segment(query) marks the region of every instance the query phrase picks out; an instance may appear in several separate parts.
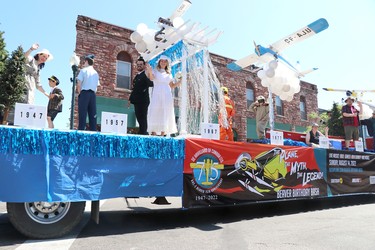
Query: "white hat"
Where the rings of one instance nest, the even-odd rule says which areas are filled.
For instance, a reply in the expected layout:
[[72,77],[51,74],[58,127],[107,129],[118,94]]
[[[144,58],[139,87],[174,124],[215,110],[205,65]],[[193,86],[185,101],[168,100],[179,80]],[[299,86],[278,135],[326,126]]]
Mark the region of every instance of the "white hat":
[[35,54],[47,54],[48,56],[47,61],[49,61],[53,59],[53,55],[46,49],[44,49],[40,51]]
[[257,101],[261,100],[265,100],[265,97],[261,95],[257,97]]
[[158,62],[161,60],[166,60],[170,63],[169,64],[171,63],[171,59],[168,57],[164,55],[161,55],[158,59],[157,63]]

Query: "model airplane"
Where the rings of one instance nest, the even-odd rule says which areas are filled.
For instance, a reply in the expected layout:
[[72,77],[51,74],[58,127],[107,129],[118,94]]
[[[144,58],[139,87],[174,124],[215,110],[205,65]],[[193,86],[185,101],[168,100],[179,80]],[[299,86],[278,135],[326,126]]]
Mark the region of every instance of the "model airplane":
[[234,71],[238,71],[251,65],[259,62],[264,63],[277,59],[284,62],[287,65],[294,71],[297,73],[298,77],[302,77],[307,74],[317,69],[315,68],[304,71],[300,71],[281,55],[280,52],[296,43],[304,40],[328,28],[329,25],[325,18],[321,18],[301,29],[295,32],[272,44],[268,48],[260,45],[257,45],[254,40],[255,53],[248,56],[237,61],[231,63],[227,65],[227,68]]
[[158,32],[156,32],[154,37],[155,41],[162,41],[165,39],[164,34],[165,36],[164,30],[168,27],[172,27],[174,26],[172,21],[176,18],[179,17],[183,16],[186,11],[188,10],[191,5],[191,2],[188,0],[183,0],[179,7],[173,12],[171,16],[167,19],[160,17],[159,16],[158,23],[161,28]]
[[[370,103],[372,101],[370,100],[364,100],[363,97],[364,93],[375,93],[375,90],[350,90],[340,89],[328,88],[324,88],[322,89],[326,91],[345,92],[346,96],[348,97],[350,96],[354,98],[354,99],[363,103],[374,109],[375,107],[375,105]],[[342,101],[344,101],[344,98],[342,98]]]

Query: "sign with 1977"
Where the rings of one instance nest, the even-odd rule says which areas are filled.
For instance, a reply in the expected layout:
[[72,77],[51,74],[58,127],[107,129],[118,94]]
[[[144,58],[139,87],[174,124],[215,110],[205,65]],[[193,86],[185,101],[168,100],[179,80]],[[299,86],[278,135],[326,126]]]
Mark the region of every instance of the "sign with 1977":
[[123,134],[127,134],[127,114],[116,113],[106,112],[102,112],[101,123],[101,132],[110,132]]
[[38,106],[29,104],[17,103],[16,102],[15,108],[14,121],[14,125],[24,126],[29,127],[44,128],[46,127],[47,115],[46,107],[44,106]]
[[270,143],[273,145],[283,145],[284,143],[283,132],[279,131],[278,131],[271,130],[270,133]]

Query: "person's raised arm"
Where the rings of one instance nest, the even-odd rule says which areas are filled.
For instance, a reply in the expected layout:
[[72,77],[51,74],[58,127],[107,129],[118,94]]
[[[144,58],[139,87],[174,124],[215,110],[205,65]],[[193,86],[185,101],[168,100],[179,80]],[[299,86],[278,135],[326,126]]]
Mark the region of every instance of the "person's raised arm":
[[31,53],[31,52],[39,48],[39,44],[36,43],[34,44],[26,51],[25,52],[24,54],[27,59],[30,55]]
[[147,77],[152,81],[154,80],[154,75],[152,69],[152,67],[148,64],[150,63],[146,63],[146,68],[145,72]]

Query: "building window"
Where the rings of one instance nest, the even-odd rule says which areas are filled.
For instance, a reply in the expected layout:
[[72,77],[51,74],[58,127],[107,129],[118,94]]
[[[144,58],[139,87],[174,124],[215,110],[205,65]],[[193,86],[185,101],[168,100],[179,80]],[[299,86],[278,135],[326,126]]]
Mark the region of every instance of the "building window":
[[246,91],[247,107],[248,107],[253,103],[255,98],[254,97],[254,90],[252,84],[249,82],[247,82],[246,85]]
[[301,96],[300,99],[300,109],[301,119],[303,120],[307,120],[306,104],[306,102],[305,97]]
[[283,103],[279,96],[276,96],[275,100],[276,108],[276,114],[282,116],[284,116],[284,110]]
[[131,89],[131,58],[128,53],[127,54],[124,50],[117,55],[116,72],[116,87],[118,88],[127,89]]

